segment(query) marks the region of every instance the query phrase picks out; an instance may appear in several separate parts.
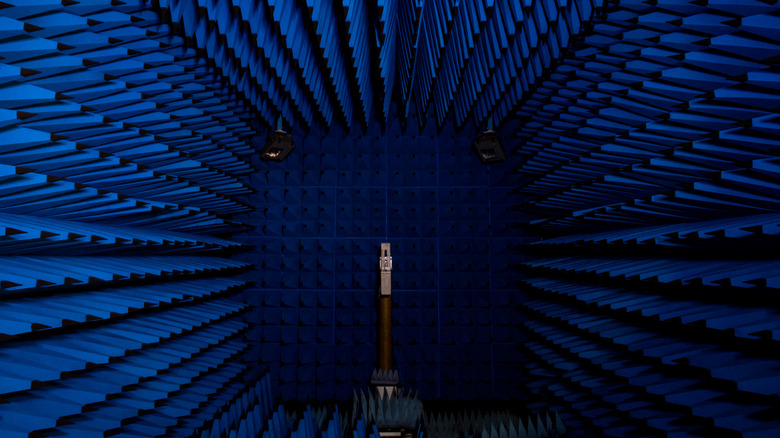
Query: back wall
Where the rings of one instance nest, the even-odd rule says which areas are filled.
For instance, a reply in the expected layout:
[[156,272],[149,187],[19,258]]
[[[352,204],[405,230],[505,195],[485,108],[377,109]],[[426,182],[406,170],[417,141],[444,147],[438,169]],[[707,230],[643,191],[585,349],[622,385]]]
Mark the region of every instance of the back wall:
[[296,150],[282,163],[253,162],[258,170],[250,178],[256,193],[247,199],[257,210],[235,219],[257,228],[234,239],[255,245],[255,250],[238,256],[257,266],[247,277],[257,285],[246,293],[248,301],[258,306],[260,359],[271,369],[283,400],[344,399],[351,397],[354,387],[366,387],[375,364],[377,266],[380,242],[392,243],[394,314],[394,357],[403,384],[427,399],[468,399],[517,398],[519,389],[516,374],[519,336],[515,328],[517,299],[512,252],[524,239],[512,225],[519,215],[511,211],[511,189],[516,183],[511,161],[495,165],[482,165],[470,149],[474,132],[417,132],[412,126],[401,136],[399,127],[390,126],[385,134],[354,136],[296,136]]

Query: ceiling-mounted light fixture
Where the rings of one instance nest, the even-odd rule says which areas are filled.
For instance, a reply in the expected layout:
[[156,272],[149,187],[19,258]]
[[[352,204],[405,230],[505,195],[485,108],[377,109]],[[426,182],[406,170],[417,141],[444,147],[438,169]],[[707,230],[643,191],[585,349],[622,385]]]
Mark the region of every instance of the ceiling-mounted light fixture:
[[478,135],[473,144],[472,148],[482,163],[487,164],[502,162],[506,159],[504,151],[497,133],[493,129],[492,117],[488,119],[488,129],[479,135]]
[[265,145],[261,151],[260,156],[262,160],[275,161],[282,161],[294,149],[295,144],[291,135],[283,130],[282,118],[279,116],[277,123],[277,128],[268,138]]

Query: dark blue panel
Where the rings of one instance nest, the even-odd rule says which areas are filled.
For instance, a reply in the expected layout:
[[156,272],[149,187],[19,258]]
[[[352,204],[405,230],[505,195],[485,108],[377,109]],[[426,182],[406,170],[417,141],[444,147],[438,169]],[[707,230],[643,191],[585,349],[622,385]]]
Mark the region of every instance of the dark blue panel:
[[[314,152],[327,144],[338,145],[338,181],[311,185],[303,180],[283,184],[261,183],[249,201],[265,205],[282,219],[272,221],[264,208],[246,216],[246,221],[264,220],[282,229],[272,241],[251,233],[241,239],[255,244],[256,254],[247,258],[264,261],[266,267],[253,274],[270,288],[283,288],[268,295],[295,291],[318,294],[327,289],[329,303],[317,306],[316,320],[309,334],[308,312],[298,309],[288,317],[300,319],[296,324],[279,324],[281,343],[285,344],[285,331],[304,348],[316,346],[318,352],[327,352],[318,366],[332,367],[335,378],[330,380],[305,377],[296,384],[312,387],[293,391],[291,377],[281,396],[331,394],[338,398],[352,395],[351,384],[366,385],[375,364],[376,311],[374,307],[377,284],[377,255],[381,241],[392,243],[396,364],[403,379],[409,378],[409,387],[419,389],[423,398],[495,398],[490,355],[483,355],[483,362],[471,362],[440,370],[439,344],[468,346],[470,355],[477,348],[488,348],[493,341],[494,324],[489,304],[492,290],[514,288],[516,242],[504,239],[511,226],[500,216],[490,217],[494,207],[507,212],[517,199],[492,193],[488,170],[469,152],[469,140],[387,133],[379,137],[300,137],[299,146],[307,173],[326,165]],[[464,178],[442,181],[437,150],[443,148],[458,155],[448,163]],[[515,308],[507,304],[499,321],[506,330]],[[463,387],[459,392],[445,392],[440,376]],[[308,230],[324,223],[335,230],[315,235]],[[335,220],[329,223],[318,219],[330,211],[335,207]],[[319,217],[305,209],[320,207]],[[299,372],[311,374],[306,365]],[[494,225],[503,234],[493,234]],[[281,260],[272,251],[282,252]],[[442,302],[445,292],[448,305]]]

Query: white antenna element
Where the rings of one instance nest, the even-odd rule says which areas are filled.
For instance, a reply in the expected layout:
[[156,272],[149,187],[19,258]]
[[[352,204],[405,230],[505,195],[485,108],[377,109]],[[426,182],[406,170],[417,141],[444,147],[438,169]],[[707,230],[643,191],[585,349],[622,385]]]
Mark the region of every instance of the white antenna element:
[[381,243],[381,254],[379,259],[380,277],[380,296],[392,295],[392,259],[390,251],[390,243]]

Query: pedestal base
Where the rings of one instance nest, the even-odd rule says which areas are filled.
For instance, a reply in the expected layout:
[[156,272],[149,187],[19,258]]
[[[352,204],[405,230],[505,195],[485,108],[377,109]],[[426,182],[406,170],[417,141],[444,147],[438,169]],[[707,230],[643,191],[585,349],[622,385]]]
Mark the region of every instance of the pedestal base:
[[391,397],[397,394],[399,381],[398,370],[385,370],[375,369],[372,374],[371,380],[370,382],[371,386],[375,388],[380,398]]

